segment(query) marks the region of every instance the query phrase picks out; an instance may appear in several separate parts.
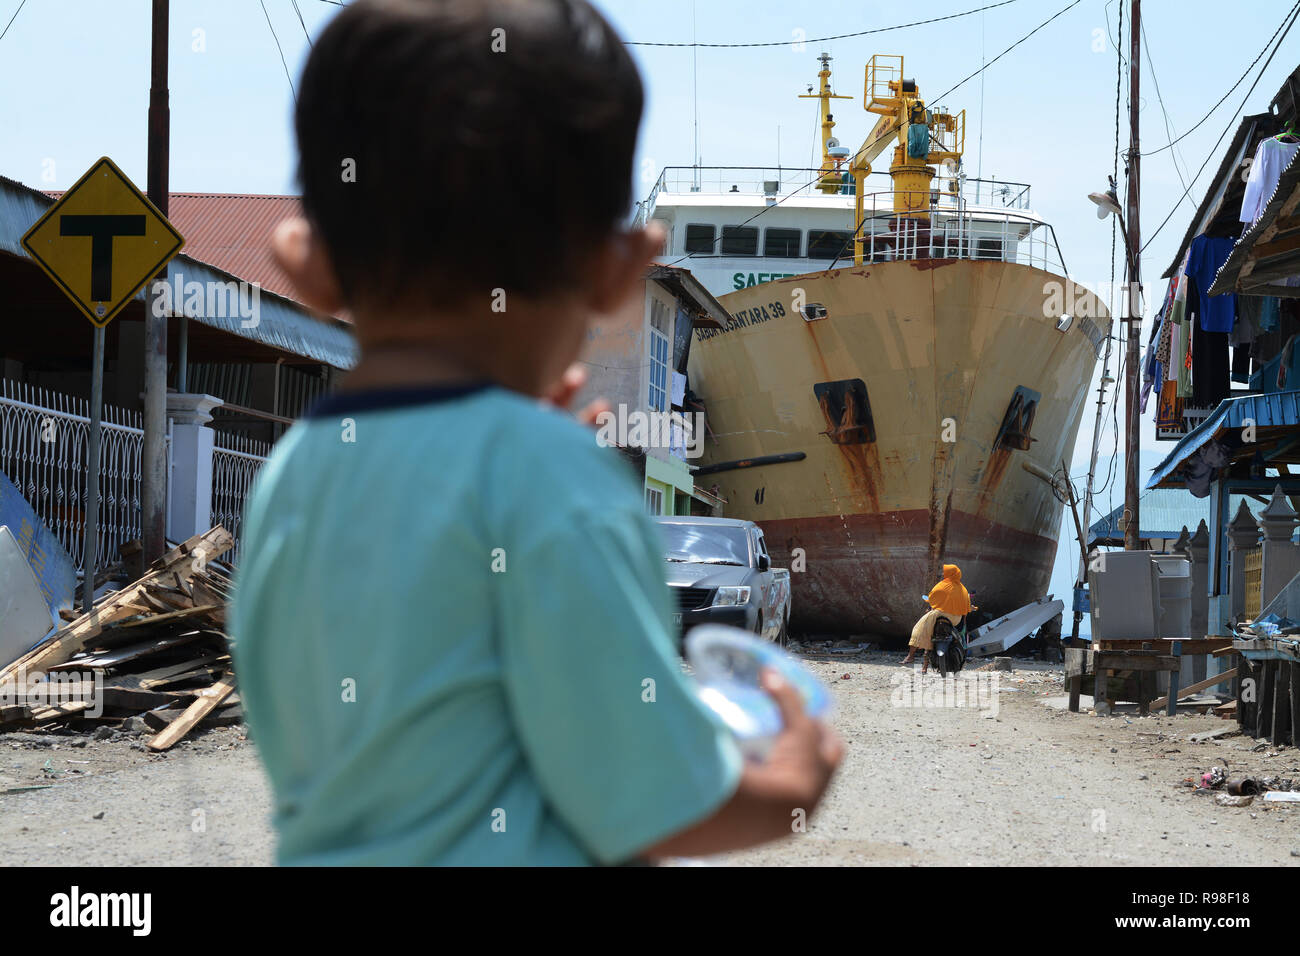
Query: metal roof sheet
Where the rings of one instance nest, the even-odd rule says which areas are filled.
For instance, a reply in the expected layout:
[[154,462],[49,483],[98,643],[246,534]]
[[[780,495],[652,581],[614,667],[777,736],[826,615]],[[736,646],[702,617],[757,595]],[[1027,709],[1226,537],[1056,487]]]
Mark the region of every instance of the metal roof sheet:
[[1256,428],[1300,425],[1300,390],[1290,390],[1223,399],[1213,413],[1180,440],[1162,462],[1154,469],[1146,488],[1155,488],[1175,473],[1187,459],[1209,441],[1230,430],[1241,429],[1249,418]]
[[1280,176],[1278,183],[1259,218],[1241,235],[1229,256],[1221,267],[1207,293],[1213,295],[1237,291],[1253,291],[1257,294],[1268,294],[1268,290],[1253,290],[1239,289],[1242,268],[1256,260],[1256,246],[1262,239],[1274,240],[1277,230],[1269,231],[1278,221],[1287,206],[1294,208],[1297,190],[1300,190],[1300,164],[1296,161],[1300,156],[1299,151]]
[[[1183,488],[1156,488],[1145,491],[1139,498],[1139,538],[1176,538],[1184,527],[1193,531],[1201,520],[1209,520],[1208,501],[1196,498]],[[1089,527],[1089,544],[1096,540],[1122,540],[1124,536],[1117,526],[1125,510],[1122,504]]]

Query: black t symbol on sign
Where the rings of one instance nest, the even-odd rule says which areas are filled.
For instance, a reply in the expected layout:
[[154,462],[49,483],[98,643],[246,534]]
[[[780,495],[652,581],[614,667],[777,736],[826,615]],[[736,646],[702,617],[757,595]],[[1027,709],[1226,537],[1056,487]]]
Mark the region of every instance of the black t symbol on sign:
[[91,259],[91,287],[90,296],[92,300],[102,302],[111,300],[113,241],[115,236],[145,236],[146,217],[142,215],[77,215],[68,214],[60,216],[60,236],[83,236],[92,238]]

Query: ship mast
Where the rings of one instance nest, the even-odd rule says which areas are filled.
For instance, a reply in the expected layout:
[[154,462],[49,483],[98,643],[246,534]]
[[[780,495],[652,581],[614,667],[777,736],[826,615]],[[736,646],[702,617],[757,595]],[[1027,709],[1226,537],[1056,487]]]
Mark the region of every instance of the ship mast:
[[849,155],[849,151],[841,146],[833,134],[835,123],[830,107],[830,99],[854,99],[850,96],[834,94],[831,90],[830,81],[832,73],[830,65],[832,58],[829,54],[823,53],[818,57],[823,67],[818,75],[820,80],[820,91],[814,94],[810,85],[808,94],[801,94],[799,98],[820,99],[822,157],[821,169],[823,174],[815,187],[825,194],[834,194],[840,191],[843,185],[840,168]]

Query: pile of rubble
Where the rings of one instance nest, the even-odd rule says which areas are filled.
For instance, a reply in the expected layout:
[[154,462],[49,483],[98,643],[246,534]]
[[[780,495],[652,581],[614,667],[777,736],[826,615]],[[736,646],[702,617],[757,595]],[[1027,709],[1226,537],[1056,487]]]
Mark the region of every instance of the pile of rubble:
[[233,538],[219,525],[169,551],[135,581],[100,598],[88,613],[76,617],[45,641],[0,670],[0,731],[32,727],[95,731],[102,727],[152,732],[145,745],[154,752],[168,749],[196,727],[240,722],[241,718],[225,624],[227,603],[231,590],[231,568],[217,560],[233,546]]
[[1267,803],[1300,803],[1300,779],[1287,778],[1276,775],[1231,775],[1226,765],[1215,765],[1198,777],[1187,777],[1181,784],[1201,794],[1213,793],[1217,804],[1221,806],[1249,806],[1257,795]]

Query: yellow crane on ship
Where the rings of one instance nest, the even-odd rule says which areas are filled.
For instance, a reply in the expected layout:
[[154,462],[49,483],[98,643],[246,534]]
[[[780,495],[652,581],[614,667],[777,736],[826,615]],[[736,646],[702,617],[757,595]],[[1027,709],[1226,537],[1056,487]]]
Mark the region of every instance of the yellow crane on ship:
[[[826,194],[842,193],[846,187],[845,165],[855,197],[854,263],[863,263],[864,186],[873,161],[895,142],[890,168],[894,216],[914,220],[928,220],[932,203],[932,184],[938,165],[948,163],[957,170],[964,150],[965,111],[956,114],[928,109],[914,80],[904,79],[904,58],[900,55],[873,55],[865,67],[864,109],[880,116],[868,137],[855,153],[842,146],[833,134],[835,123],[829,101],[854,98],[831,92],[831,57],[823,52],[820,57],[820,92],[802,94],[800,98],[820,99],[823,162],[816,188]],[[958,190],[955,178],[949,189]]]

